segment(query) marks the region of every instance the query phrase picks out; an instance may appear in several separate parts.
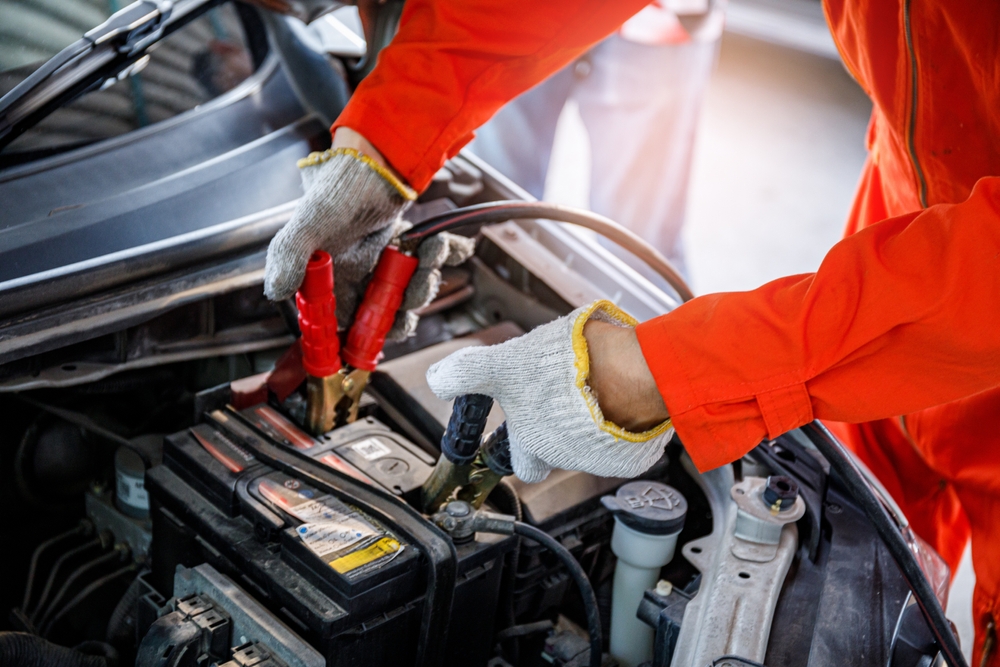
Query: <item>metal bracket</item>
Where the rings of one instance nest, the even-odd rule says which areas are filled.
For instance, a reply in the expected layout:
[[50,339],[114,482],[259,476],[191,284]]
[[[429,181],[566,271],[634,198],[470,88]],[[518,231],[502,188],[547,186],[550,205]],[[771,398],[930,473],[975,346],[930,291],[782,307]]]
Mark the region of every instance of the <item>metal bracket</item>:
[[[686,607],[671,667],[703,667],[722,655],[737,655],[753,661],[762,661],[765,655],[777,599],[798,546],[798,533],[794,523],[788,523],[782,530],[772,558],[763,563],[760,553],[753,559],[739,558],[740,546],[754,545],[736,537],[736,524],[739,507],[731,495],[734,483],[731,467],[725,466],[695,478],[708,497],[715,520],[712,534],[689,542],[682,549],[683,556],[702,572],[702,581],[698,592]],[[685,467],[690,466],[690,461],[683,460]]]

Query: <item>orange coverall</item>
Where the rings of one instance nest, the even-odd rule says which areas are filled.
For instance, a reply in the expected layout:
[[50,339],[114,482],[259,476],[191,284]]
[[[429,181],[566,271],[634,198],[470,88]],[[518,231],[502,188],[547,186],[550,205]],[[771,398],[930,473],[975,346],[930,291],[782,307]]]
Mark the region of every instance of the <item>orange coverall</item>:
[[[994,620],[1000,617],[1000,538],[990,535],[1000,524],[1000,3],[965,0],[825,0],[826,15],[846,66],[875,103],[868,138],[869,156],[843,240],[831,249],[816,273],[785,277],[750,292],[705,295],[637,328],[641,347],[679,434],[696,465],[703,471],[735,460],[761,442],[816,419],[827,420],[887,486],[921,536],[955,568],[971,533],[977,582],[973,605],[977,636],[973,665],[981,665],[984,640],[996,646]],[[437,169],[503,104],[571,61],[646,4],[645,0],[407,0],[399,32],[336,123],[358,130],[418,190],[424,189]],[[985,656],[988,665],[1000,666],[1000,651]]]

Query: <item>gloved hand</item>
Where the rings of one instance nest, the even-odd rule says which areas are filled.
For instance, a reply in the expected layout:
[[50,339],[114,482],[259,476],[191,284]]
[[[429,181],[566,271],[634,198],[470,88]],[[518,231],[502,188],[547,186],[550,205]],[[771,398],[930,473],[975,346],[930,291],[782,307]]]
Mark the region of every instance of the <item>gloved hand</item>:
[[[299,161],[305,194],[300,200],[291,219],[273,238],[267,252],[264,283],[266,297],[274,301],[290,298],[301,284],[309,257],[317,248],[329,252],[334,260],[336,286],[355,291],[364,289],[364,279],[373,268],[382,250],[402,228],[401,215],[416,197],[415,192],[372,158],[352,148],[338,148],[319,153],[314,153]],[[343,312],[348,316],[339,322],[346,327],[354,307],[344,312],[338,307],[338,319]]]
[[[352,148],[340,148],[312,154],[299,162],[305,193],[291,219],[273,239],[268,249],[265,272],[265,293],[272,301],[291,297],[301,284],[308,259],[316,249],[326,250],[334,259],[338,323],[343,327],[349,326],[372,271],[386,245],[410,226],[399,217],[416,197],[415,192],[375,161]],[[415,330],[418,318],[414,311],[434,300],[440,286],[442,265],[455,266],[467,260],[474,252],[474,239],[443,232],[428,239],[418,247],[419,266],[410,282],[388,340],[403,340]]]
[[440,288],[442,278],[440,269],[444,266],[456,266],[462,264],[474,254],[475,248],[474,239],[446,232],[442,232],[423,241],[418,248],[419,264],[406,291],[393,327],[387,336],[387,340],[401,341],[414,333],[419,317],[415,311],[429,304],[436,296]]
[[535,329],[529,333],[496,346],[463,348],[433,366],[427,372],[428,383],[436,395],[447,400],[466,393],[488,394],[498,402],[506,415],[513,470],[525,482],[539,482],[554,468],[584,471],[601,476],[634,477],[646,470],[660,458],[674,432],[669,419],[649,430],[639,433],[630,432],[607,420],[588,384],[590,373],[590,357],[583,327],[592,318],[623,327],[634,327],[638,322],[608,301],[598,301]]

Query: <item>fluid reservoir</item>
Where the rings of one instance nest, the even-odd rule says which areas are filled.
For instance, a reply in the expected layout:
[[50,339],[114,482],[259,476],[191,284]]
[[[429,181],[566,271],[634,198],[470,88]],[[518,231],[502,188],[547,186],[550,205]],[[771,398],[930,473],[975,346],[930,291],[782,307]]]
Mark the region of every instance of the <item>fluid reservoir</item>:
[[654,630],[638,618],[636,614],[645,590],[655,587],[662,567],[672,560],[679,534],[683,527],[687,509],[687,501],[677,490],[665,484],[652,481],[635,481],[622,485],[614,496],[606,496],[601,499],[604,506],[614,513],[615,523],[611,544],[612,550],[617,557],[613,588],[610,636],[610,653],[624,667],[634,667],[653,658]]
[[149,514],[149,498],[144,486],[145,465],[141,457],[134,451],[123,445],[116,450],[114,460],[116,483],[115,503],[118,509],[127,515],[137,518],[146,518]]

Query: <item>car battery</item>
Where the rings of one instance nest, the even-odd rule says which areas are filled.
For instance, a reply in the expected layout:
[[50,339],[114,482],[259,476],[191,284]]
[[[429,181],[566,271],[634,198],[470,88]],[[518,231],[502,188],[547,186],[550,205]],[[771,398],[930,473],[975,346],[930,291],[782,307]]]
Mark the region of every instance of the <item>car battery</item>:
[[[374,517],[361,503],[327,494],[307,481],[258,461],[245,443],[260,441],[294,450],[324,464],[323,457],[337,456],[336,471],[404,497],[424,481],[418,477],[431,469],[422,451],[378,422],[365,420],[333,431],[326,437],[312,438],[270,405],[241,411],[217,410],[207,415],[205,422],[166,438],[163,464],[146,473],[154,522],[151,581],[165,597],[171,596],[175,569],[208,563],[231,577],[326,656],[328,665],[414,664],[426,584],[421,552],[407,537]],[[457,546],[458,561],[447,652],[449,665],[485,664],[489,656],[504,559],[515,544],[511,537],[480,534],[474,542]]]
[[436,460],[429,454],[372,417],[364,418],[315,438],[309,435],[271,406],[259,405],[240,411],[244,417],[273,440],[295,449],[325,465],[360,481],[376,485],[415,504],[421,486],[433,469]]

